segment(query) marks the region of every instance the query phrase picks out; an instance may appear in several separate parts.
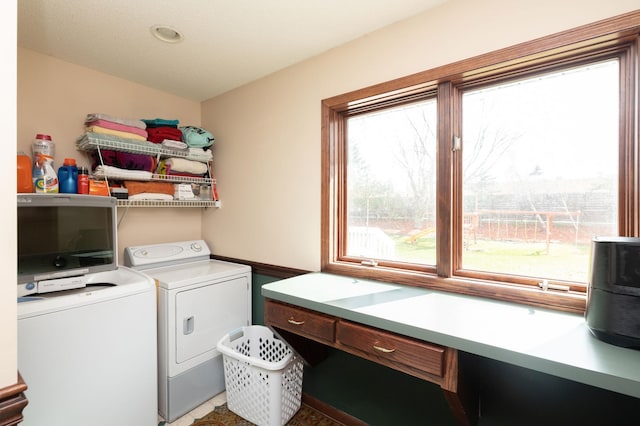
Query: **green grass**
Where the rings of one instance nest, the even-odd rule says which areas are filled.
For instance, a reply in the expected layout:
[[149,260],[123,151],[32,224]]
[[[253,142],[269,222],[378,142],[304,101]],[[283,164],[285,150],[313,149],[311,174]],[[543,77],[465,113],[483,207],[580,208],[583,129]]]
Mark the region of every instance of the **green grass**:
[[[582,245],[551,243],[547,254],[545,242],[522,242],[479,240],[475,244],[471,244],[463,251],[463,264],[465,269],[496,272],[509,274],[583,282],[587,281],[588,264],[590,251],[590,245]],[[418,239],[414,244],[408,243],[405,236],[394,237],[397,258],[404,261],[430,264],[434,265],[436,257],[436,244],[434,236]]]

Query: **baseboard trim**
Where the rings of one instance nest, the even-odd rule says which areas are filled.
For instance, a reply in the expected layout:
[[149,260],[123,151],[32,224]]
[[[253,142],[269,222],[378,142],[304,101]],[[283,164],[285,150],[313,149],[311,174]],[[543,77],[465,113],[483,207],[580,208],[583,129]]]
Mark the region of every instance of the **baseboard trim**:
[[0,389],[0,426],[13,426],[19,424],[23,419],[22,412],[29,402],[23,392],[27,389],[27,386],[18,372],[18,383]]
[[314,397],[303,392],[302,397],[302,402],[311,407],[342,424],[346,426],[368,426],[368,423],[362,421]]
[[265,275],[275,278],[284,279],[308,273],[311,271],[303,270],[256,262],[223,256],[211,255],[211,258],[214,259],[237,263],[248,265],[252,268],[253,273]]

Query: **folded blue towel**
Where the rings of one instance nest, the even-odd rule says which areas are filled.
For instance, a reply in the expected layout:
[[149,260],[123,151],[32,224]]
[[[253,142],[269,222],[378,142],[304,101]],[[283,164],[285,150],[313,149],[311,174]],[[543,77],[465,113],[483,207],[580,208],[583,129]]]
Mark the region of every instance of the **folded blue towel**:
[[148,127],[159,127],[163,126],[170,127],[177,127],[179,123],[179,120],[175,119],[166,119],[157,118],[153,119],[141,119],[147,126]]

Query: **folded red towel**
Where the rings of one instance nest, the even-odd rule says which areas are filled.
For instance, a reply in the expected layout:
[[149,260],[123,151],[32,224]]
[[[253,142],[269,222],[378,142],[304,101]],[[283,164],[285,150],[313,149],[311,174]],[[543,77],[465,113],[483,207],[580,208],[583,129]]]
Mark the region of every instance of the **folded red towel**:
[[137,154],[125,152],[109,150],[102,150],[99,155],[97,151],[92,152],[93,161],[92,168],[93,171],[98,165],[106,165],[129,170],[139,170],[151,172],[155,171],[157,164],[156,157],[144,154]]
[[182,134],[181,130],[176,128],[170,127],[158,127],[147,129],[148,136],[146,140],[156,143],[162,143],[165,139],[177,141],[182,141]]

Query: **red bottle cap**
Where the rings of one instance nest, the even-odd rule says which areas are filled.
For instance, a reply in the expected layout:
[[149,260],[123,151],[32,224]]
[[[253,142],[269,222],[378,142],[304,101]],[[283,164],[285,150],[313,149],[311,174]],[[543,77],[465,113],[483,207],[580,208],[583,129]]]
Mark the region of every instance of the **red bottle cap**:
[[74,158],[65,158],[63,164],[63,165],[68,166],[75,166],[76,164],[76,162]]
[[51,141],[51,137],[50,135],[42,134],[37,134],[36,137],[36,139],[47,140]]

